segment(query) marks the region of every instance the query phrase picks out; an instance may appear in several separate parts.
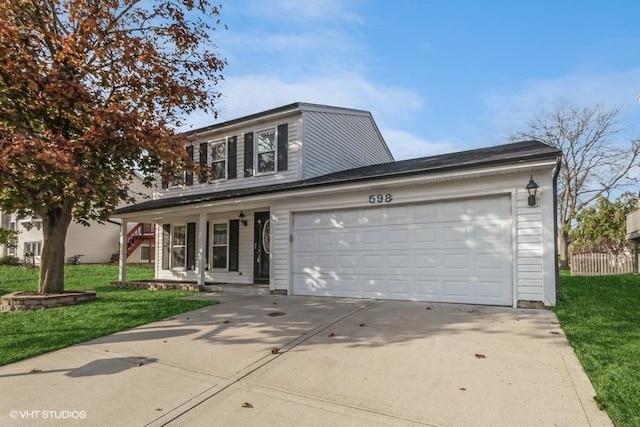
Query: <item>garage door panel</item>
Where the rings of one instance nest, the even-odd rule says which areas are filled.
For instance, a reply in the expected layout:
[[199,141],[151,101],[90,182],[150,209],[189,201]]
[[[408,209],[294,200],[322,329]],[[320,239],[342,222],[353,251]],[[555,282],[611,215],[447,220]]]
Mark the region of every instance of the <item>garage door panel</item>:
[[371,207],[333,212],[310,212],[294,214],[293,273],[293,292],[302,295],[328,295],[373,298],[407,299],[431,301],[511,305],[511,225],[509,196],[409,205]]

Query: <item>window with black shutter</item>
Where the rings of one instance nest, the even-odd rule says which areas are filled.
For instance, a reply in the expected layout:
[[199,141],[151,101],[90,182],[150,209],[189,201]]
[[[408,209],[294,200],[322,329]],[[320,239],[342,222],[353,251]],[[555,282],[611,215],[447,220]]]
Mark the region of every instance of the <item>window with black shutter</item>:
[[[189,170],[185,172],[185,184],[188,185],[193,185],[193,171]],[[194,155],[194,147],[189,145],[186,149],[188,156],[191,161],[193,161]]]
[[228,139],[228,179],[237,178],[237,136],[233,136]]

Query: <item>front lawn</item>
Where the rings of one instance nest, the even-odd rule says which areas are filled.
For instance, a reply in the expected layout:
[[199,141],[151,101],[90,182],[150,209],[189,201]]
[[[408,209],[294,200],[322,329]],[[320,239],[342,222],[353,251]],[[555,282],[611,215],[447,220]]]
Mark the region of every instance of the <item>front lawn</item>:
[[561,277],[561,298],[555,310],[565,332],[570,342],[596,390],[598,403],[605,409],[617,427],[640,426],[640,276],[634,275],[587,277]]
[[[85,303],[74,306],[32,311],[0,313],[0,366],[23,359],[151,322],[210,305],[215,302],[186,300],[182,297],[194,294],[186,291],[155,291],[120,289],[112,288],[108,283],[117,280],[118,269],[116,265],[70,265],[65,267],[65,290],[93,290],[97,292],[97,299],[93,302]],[[18,291],[33,291],[37,290],[38,270],[19,267],[0,266],[0,295]],[[153,270],[147,266],[139,266],[129,265],[127,269],[127,279],[132,280],[148,279],[153,277]]]

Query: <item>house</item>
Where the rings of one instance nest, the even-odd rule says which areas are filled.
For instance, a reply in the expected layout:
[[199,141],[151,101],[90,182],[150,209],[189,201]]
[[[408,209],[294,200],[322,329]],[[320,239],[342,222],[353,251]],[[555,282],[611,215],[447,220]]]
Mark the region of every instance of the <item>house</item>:
[[[87,226],[72,221],[68,228],[65,245],[65,261],[70,264],[76,259],[83,263],[106,263],[114,261],[119,253],[120,222],[113,219],[109,219],[102,223],[95,221],[89,221]],[[18,242],[16,247],[10,247],[0,244],[0,256],[11,255],[23,260],[26,254],[32,254],[34,263],[39,265],[43,242],[42,219],[38,217],[20,217],[14,213],[0,211],[0,227],[18,232]],[[155,227],[150,224],[129,223],[126,250],[128,263],[148,263],[154,260]],[[140,202],[152,195],[152,190],[144,186],[140,177],[136,175],[131,184],[131,192],[135,199]]]
[[[395,162],[369,112],[307,103],[296,103],[188,132],[190,142],[187,150],[196,162],[212,166],[214,180],[186,175],[182,185],[166,185],[151,200],[119,209],[114,216],[122,219],[123,240],[128,221],[157,224],[155,279],[190,281],[202,286],[208,283],[266,283],[274,293],[518,306],[552,306],[556,303],[555,182],[561,151],[534,140],[450,154]],[[120,263],[120,281],[125,281],[126,261]]]

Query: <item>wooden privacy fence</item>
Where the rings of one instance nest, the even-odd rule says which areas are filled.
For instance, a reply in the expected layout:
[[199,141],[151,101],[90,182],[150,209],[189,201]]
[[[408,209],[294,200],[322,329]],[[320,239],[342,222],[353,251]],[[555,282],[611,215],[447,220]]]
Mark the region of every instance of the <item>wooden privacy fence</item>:
[[571,259],[571,276],[590,276],[611,275],[633,273],[633,257],[629,254],[616,255],[607,253],[585,253],[573,255]]

